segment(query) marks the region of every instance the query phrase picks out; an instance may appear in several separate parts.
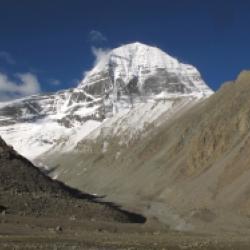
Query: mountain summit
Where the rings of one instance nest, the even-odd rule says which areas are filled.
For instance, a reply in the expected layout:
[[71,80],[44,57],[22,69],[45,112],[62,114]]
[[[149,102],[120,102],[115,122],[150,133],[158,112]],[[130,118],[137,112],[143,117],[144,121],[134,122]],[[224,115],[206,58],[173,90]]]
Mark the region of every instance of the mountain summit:
[[87,90],[87,92],[93,95],[102,95],[104,92],[106,96],[111,96],[112,103],[115,107],[114,110],[118,109],[116,104],[121,98],[129,100],[138,98],[147,98],[161,94],[167,96],[188,94],[202,96],[210,95],[213,92],[206,85],[197,69],[191,65],[181,63],[176,59],[170,56],[158,48],[136,42],[119,47],[108,52],[102,56],[96,65],[86,76],[81,83],[78,88],[83,88]]
[[6,103],[0,105],[0,132],[4,139],[11,144],[22,154],[30,159],[34,159],[47,152],[58,150],[62,151],[75,150],[78,144],[85,138],[95,140],[100,134],[104,134],[123,137],[120,143],[127,143],[141,135],[153,124],[157,126],[164,120],[193,105],[198,101],[211,95],[213,91],[206,85],[197,69],[190,65],[184,64],[159,49],[136,42],[137,43],[128,44],[112,50],[102,55],[93,69],[89,71],[81,82],[76,88],[60,91],[55,93],[32,96]]

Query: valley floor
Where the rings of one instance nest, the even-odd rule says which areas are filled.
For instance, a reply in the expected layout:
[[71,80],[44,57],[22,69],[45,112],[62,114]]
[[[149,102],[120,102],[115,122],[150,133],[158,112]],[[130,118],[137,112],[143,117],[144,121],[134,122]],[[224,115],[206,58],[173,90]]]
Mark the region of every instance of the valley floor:
[[227,234],[213,235],[197,234],[169,231],[157,225],[121,223],[105,222],[101,223],[93,220],[75,220],[72,218],[55,218],[41,217],[37,218],[31,217],[16,216],[8,215],[0,215],[0,248],[5,250],[10,249],[85,249],[153,249],[180,250],[184,249],[189,250],[194,249],[229,250],[245,250],[250,249],[250,238],[246,235],[237,235]]

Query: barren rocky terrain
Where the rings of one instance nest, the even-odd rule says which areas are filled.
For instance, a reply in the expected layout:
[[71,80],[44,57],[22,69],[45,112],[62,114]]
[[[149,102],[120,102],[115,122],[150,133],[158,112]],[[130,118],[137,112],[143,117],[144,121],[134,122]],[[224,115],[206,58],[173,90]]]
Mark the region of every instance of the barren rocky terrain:
[[45,217],[15,216],[11,215],[1,216],[0,227],[0,249],[93,249],[155,249],[178,250],[186,249],[191,250],[198,250],[202,249],[207,250],[248,250],[250,245],[248,234],[232,234],[228,233],[212,234],[214,233],[206,234],[170,231],[162,226],[149,224],[139,224],[108,222],[103,222],[91,220],[75,220],[66,216],[53,218]]

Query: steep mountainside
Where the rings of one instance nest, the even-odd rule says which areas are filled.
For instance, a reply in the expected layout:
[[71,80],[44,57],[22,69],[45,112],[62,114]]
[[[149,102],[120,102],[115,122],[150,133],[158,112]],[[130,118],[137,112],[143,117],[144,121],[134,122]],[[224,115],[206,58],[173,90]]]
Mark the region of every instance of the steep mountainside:
[[123,139],[120,143],[128,143],[135,138],[148,131],[153,122],[157,126],[162,122],[159,118],[163,115],[170,117],[173,111],[177,112],[194,104],[201,99],[207,97],[213,93],[203,81],[199,72],[193,66],[181,63],[176,59],[168,55],[159,49],[139,43],[132,43],[115,49],[105,54],[99,61],[92,70],[88,72],[77,88],[61,91],[53,94],[33,96],[0,105],[0,132],[4,139],[16,148],[21,153],[30,159],[34,160],[44,153],[54,151],[71,151],[75,149],[79,141],[86,137],[93,140],[100,134],[112,134],[116,133],[123,134]]
[[[127,145],[120,144],[120,136],[115,134],[111,136],[106,136],[104,142],[102,134],[97,135],[96,141],[85,139],[78,143],[77,150],[66,154],[46,155],[47,165],[56,166],[55,173],[59,179],[64,181],[70,185],[95,193],[107,195],[107,199],[116,201],[126,206],[139,210],[148,216],[155,217],[174,228],[210,231],[231,231],[249,228],[250,202],[249,195],[250,159],[249,155],[250,131],[250,71],[243,71],[235,81],[224,84],[220,90],[209,98],[198,103],[184,112],[179,112],[165,121],[162,125],[150,131],[146,137],[137,139]],[[69,162],[72,167],[68,168]]]
[[97,219],[101,221],[134,222],[143,222],[144,218],[140,216],[120,210],[113,206],[96,202],[93,197],[68,187],[61,183],[50,179],[42,173],[27,160],[20,155],[10,147],[0,138],[0,212],[4,211],[8,214],[26,216],[37,216],[58,217],[73,216],[78,219]]

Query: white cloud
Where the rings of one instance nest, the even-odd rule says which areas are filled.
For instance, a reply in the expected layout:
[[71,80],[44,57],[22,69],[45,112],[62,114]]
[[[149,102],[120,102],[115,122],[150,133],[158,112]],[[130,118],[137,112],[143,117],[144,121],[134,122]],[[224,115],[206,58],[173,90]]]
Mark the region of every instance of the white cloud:
[[106,42],[107,40],[107,38],[99,31],[95,30],[91,30],[89,34],[89,38],[91,42],[97,43]]
[[[111,49],[106,49],[98,47],[92,46],[91,49],[92,52],[95,57],[95,59],[93,67],[94,67],[98,64],[99,65],[107,63],[105,59],[108,57],[110,50]],[[100,31],[96,30],[91,30],[89,34],[89,41],[94,45],[98,46],[108,40]],[[84,78],[89,74],[91,70],[83,72],[83,76]]]
[[[107,62],[108,57],[111,50],[109,49],[105,49],[101,48],[91,47],[91,50],[93,54],[95,57],[95,59],[93,67],[94,67],[98,64],[101,68],[101,66],[106,64]],[[91,70],[89,71],[85,71],[83,75],[85,77],[89,74]]]
[[59,80],[55,79],[50,79],[50,83],[55,86],[57,86],[61,84],[61,82]]
[[0,73],[0,101],[6,101],[11,99],[18,98],[29,95],[35,94],[41,91],[40,86],[40,85],[37,78],[34,74],[30,73],[28,73],[16,74],[16,80],[14,81],[9,79],[9,78],[6,74]]
[[16,63],[12,56],[7,52],[5,51],[0,51],[0,60],[1,60],[9,64],[13,64],[12,65]]
[[98,63],[102,61],[106,61],[106,59],[107,59],[109,55],[110,49],[105,49],[101,48],[91,47],[92,52],[95,57],[95,59],[94,66],[98,64]]

